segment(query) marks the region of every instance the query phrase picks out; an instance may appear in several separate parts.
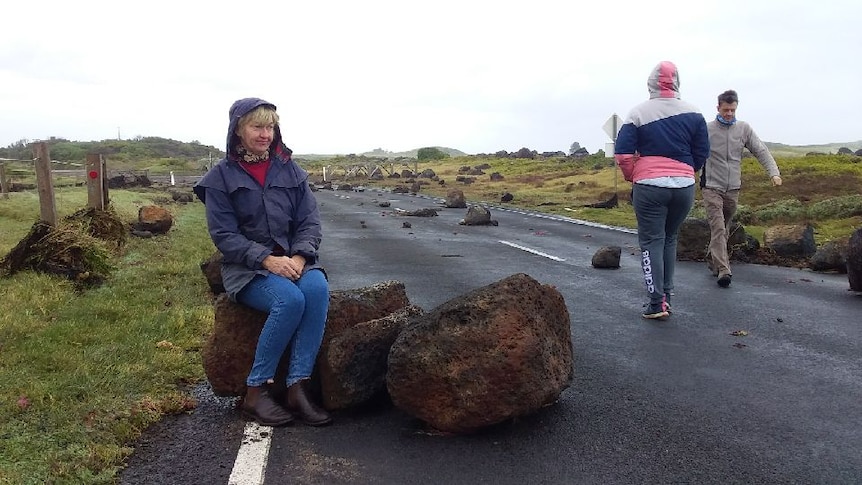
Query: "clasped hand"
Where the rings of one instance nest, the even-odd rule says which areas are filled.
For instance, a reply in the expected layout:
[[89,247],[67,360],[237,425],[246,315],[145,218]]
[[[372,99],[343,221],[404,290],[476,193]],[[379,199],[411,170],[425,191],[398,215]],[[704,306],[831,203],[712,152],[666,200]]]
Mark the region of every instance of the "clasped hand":
[[265,258],[262,263],[263,268],[274,274],[285,277],[293,281],[299,279],[303,272],[305,264],[305,258],[299,255],[295,255],[291,257],[283,256],[274,256],[270,255]]

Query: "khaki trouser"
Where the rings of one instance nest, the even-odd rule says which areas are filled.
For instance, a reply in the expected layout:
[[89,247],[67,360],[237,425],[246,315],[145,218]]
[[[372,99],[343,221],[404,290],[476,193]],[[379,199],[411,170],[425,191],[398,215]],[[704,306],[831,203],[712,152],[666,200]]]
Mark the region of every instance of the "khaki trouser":
[[702,195],[706,212],[711,235],[708,249],[707,260],[712,270],[720,276],[732,274],[730,269],[727,245],[731,223],[737,208],[739,195],[739,189],[724,191],[708,188],[702,188]]

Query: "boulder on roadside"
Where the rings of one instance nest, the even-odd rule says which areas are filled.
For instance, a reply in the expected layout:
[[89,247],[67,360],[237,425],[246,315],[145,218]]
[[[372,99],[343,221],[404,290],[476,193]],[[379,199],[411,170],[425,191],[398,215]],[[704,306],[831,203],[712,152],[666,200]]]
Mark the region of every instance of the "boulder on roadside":
[[[220,396],[240,396],[245,393],[247,376],[251,368],[258,338],[268,315],[243,305],[229,300],[226,293],[222,293],[215,299],[213,328],[204,343],[202,350],[203,366],[214,393]],[[384,317],[409,305],[403,284],[395,280],[357,289],[331,292],[325,332],[318,360],[325,358],[329,341],[346,330],[360,323]],[[287,358],[281,360],[276,375],[276,392],[285,382]],[[314,378],[317,386],[330,377],[322,373]]]
[[620,268],[621,252],[622,248],[619,246],[606,246],[598,249],[594,254],[591,261],[592,267],[600,269],[616,269]]
[[467,433],[519,416],[530,414],[555,402],[572,381],[574,373],[570,320],[564,298],[555,287],[541,284],[526,274],[516,274],[453,299],[426,314],[415,318],[398,336],[391,348],[386,382],[391,399],[398,408],[441,431]]
[[386,392],[386,376],[388,355],[392,344],[397,336],[413,317],[424,313],[419,306],[409,305],[388,315],[353,325],[330,337],[324,350],[320,355],[317,371],[320,377],[323,407],[330,410],[344,409],[363,404]]
[[815,254],[817,248],[815,243],[813,226],[809,224],[798,224],[796,225],[778,225],[767,228],[764,233],[764,245],[781,257],[795,259],[805,259]]
[[449,208],[466,208],[467,206],[465,197],[463,191],[459,189],[452,189],[448,191],[444,204],[444,207]]
[[[711,237],[709,224],[707,220],[702,218],[687,218],[683,223],[678,233],[677,256],[678,260],[704,261],[706,256]],[[749,252],[756,249],[751,246],[758,243],[751,242],[744,228],[741,224],[733,222],[728,235],[728,252],[732,260],[734,254]]]
[[487,208],[480,206],[471,206],[468,210],[463,220],[458,223],[461,225],[466,225],[470,226],[477,225],[490,225],[497,226],[498,224],[497,220],[492,220],[490,212]]
[[851,291],[862,292],[862,227],[854,231],[849,240],[847,254],[847,272]]
[[818,248],[814,254],[809,258],[809,266],[813,271],[824,272],[833,271],[842,274],[847,273],[847,256],[849,237],[845,237],[827,242]]

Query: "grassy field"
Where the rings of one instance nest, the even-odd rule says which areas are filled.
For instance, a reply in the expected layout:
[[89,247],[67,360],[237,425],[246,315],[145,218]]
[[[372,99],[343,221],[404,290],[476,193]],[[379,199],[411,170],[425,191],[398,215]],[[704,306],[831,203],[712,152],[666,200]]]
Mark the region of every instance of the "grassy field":
[[[0,322],[0,484],[69,483],[113,483],[136,438],[149,425],[168,413],[182,413],[195,407],[186,387],[204,378],[199,351],[213,318],[211,302],[199,264],[215,250],[206,232],[203,204],[176,205],[161,191],[112,190],[112,208],[125,222],[135,221],[139,207],[156,202],[172,211],[175,223],[169,234],[148,239],[132,238],[113,254],[114,270],[103,286],[82,290],[61,277],[25,272],[0,278],[0,299],[4,306]],[[634,215],[627,201],[630,188],[607,159],[565,160],[523,160],[464,157],[418,164],[419,171],[431,167],[446,185],[430,181],[420,192],[444,197],[451,188],[462,189],[469,200],[499,204],[501,193],[513,193],[511,205],[619,226],[634,227]],[[862,224],[862,164],[858,157],[832,156],[778,159],[786,184],[774,189],[755,160],[745,160],[741,215],[749,231],[758,235],[769,225],[790,222],[814,223],[818,242],[847,235]],[[36,192],[16,192],[0,202],[0,256],[4,256],[27,235],[40,212]],[[60,217],[76,212],[86,204],[86,187],[57,189],[56,198]],[[468,186],[455,181],[461,166],[491,165]],[[617,192],[622,201],[616,209],[589,209],[582,206],[605,200]],[[332,168],[335,162],[319,161],[305,166],[318,180],[324,165]],[[378,185],[392,187],[406,182],[402,179],[386,179]],[[353,184],[369,185],[366,177],[349,180]],[[493,171],[503,175],[503,181],[489,181]]]
[[[139,433],[166,413],[182,412],[195,407],[184,386],[204,378],[199,355],[202,336],[212,323],[212,308],[199,263],[214,251],[206,231],[202,204],[167,205],[175,220],[169,235],[147,239],[132,238],[115,256],[116,268],[105,285],[82,291],[63,278],[24,271],[0,280],[0,299],[4,307],[0,322],[0,483],[111,483]],[[0,199],[0,254],[6,255],[27,233],[39,214],[38,198],[32,193],[12,193],[9,200]],[[112,190],[112,203],[124,221],[135,221],[138,208],[165,194]],[[86,188],[58,190],[56,197],[61,218],[86,205]]]

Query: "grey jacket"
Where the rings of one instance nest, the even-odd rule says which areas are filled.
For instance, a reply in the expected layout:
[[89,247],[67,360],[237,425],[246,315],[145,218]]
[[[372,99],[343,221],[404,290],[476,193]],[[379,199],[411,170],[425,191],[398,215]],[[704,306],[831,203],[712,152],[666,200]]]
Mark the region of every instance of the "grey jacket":
[[741,161],[743,153],[743,148],[747,148],[764,168],[770,176],[780,176],[780,171],[773,157],[766,146],[759,138],[749,124],[743,121],[738,121],[732,125],[726,125],[715,120],[707,123],[710,145],[710,154],[702,171],[700,183],[701,187],[711,188],[723,191],[741,189]]
[[205,204],[209,233],[217,249],[223,254],[222,273],[223,284],[229,297],[235,301],[237,294],[258,274],[268,274],[262,266],[263,260],[277,249],[289,257],[300,253],[306,260],[305,272],[311,269],[321,269],[317,252],[322,237],[319,211],[315,198],[309,186],[307,173],[291,159],[291,151],[283,144],[278,126],[271,149],[271,162],[263,187],[231,156],[240,142],[235,133],[237,120],[258,106],[271,104],[256,98],[248,98],[239,101],[231,107],[227,143],[227,156],[205,174],[193,189],[197,195]]

